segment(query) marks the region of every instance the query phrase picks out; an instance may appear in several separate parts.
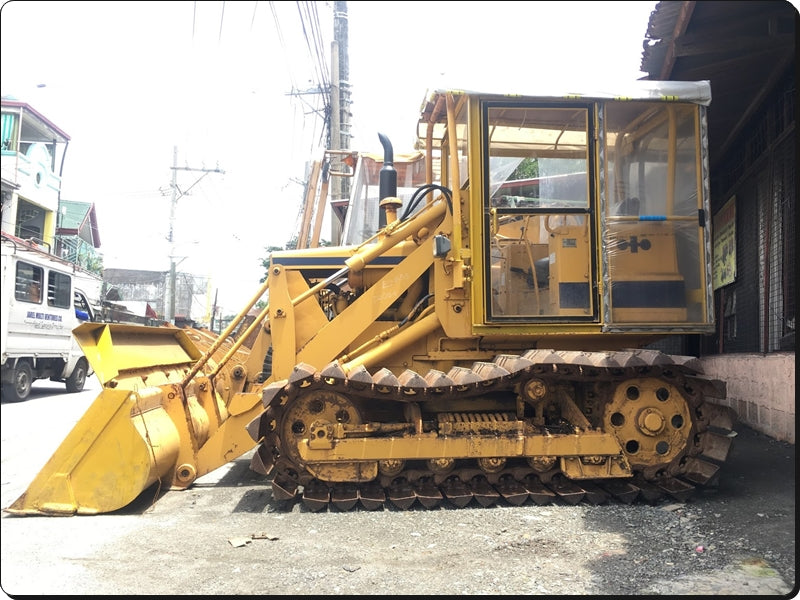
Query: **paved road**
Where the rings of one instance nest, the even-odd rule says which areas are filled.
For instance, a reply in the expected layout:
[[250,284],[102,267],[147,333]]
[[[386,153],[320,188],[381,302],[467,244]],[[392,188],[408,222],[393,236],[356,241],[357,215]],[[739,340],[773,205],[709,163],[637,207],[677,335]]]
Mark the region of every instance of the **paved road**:
[[[262,478],[249,471],[249,453],[201,479],[189,491],[165,493],[154,505],[147,498],[115,514],[80,517],[19,517],[3,513],[0,522],[0,585],[9,595],[110,594],[265,594],[372,593],[376,594],[527,593],[587,593],[602,583],[601,594],[632,590],[630,578],[644,574],[634,594],[795,595],[795,448],[742,427],[718,489],[711,490],[682,506],[637,507],[535,506],[481,508],[454,510],[307,513],[296,506],[288,512],[277,509]],[[65,394],[61,385],[38,381],[28,402],[1,404],[2,450],[2,507],[10,505],[24,490],[98,393],[99,384],[93,377],[81,394]],[[485,572],[467,562],[468,545],[489,542]],[[566,575],[572,582],[552,577],[534,586],[529,579],[536,569]],[[706,544],[704,552],[693,557],[695,538]],[[536,527],[537,538],[513,523]],[[678,578],[669,571],[688,564]],[[394,585],[385,584],[390,572],[395,573]],[[670,531],[657,530],[659,524],[669,525]]]

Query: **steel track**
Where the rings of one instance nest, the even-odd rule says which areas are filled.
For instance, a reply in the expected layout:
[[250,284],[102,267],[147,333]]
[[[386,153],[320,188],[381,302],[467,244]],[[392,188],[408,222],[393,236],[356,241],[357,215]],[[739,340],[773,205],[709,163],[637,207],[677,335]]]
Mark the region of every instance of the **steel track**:
[[[697,358],[664,354],[658,351],[637,349],[613,352],[580,352],[534,349],[519,355],[498,355],[493,362],[476,362],[471,368],[455,367],[449,372],[431,371],[424,377],[409,370],[397,377],[385,368],[373,374],[362,368],[346,374],[335,361],[319,372],[304,364],[297,365],[289,378],[266,386],[263,392],[264,413],[249,426],[250,435],[260,443],[251,461],[253,470],[272,477],[273,497],[282,503],[300,501],[310,510],[317,511],[332,507],[339,510],[363,509],[376,510],[389,505],[405,510],[417,505],[432,509],[445,503],[455,507],[490,506],[499,503],[518,505],[530,502],[540,505],[554,503],[655,502],[667,497],[684,503],[701,487],[713,483],[728,455],[733,437],[734,415],[730,410],[707,399],[725,397],[725,383],[704,376]],[[413,464],[401,472],[361,484],[321,482],[301,465],[286,458],[292,454],[281,442],[279,425],[286,410],[301,395],[317,390],[333,391],[349,398],[374,402],[419,403],[456,398],[462,399],[511,390],[532,377],[542,378],[553,384],[608,382],[616,385],[632,378],[658,377],[677,387],[688,402],[692,434],[680,458],[664,465],[636,470],[632,478],[569,480],[556,468],[541,473],[522,460],[513,459],[499,472],[488,473],[476,467],[474,462],[460,461],[454,470],[441,474]]]

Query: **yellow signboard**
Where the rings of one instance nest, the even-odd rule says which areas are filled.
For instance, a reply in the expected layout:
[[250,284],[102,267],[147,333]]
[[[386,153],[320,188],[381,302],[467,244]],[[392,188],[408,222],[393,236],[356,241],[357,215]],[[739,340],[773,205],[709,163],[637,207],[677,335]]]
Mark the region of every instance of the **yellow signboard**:
[[736,273],[736,222],[735,213],[736,205],[734,195],[713,218],[713,271],[712,275],[713,289],[716,290],[735,281]]

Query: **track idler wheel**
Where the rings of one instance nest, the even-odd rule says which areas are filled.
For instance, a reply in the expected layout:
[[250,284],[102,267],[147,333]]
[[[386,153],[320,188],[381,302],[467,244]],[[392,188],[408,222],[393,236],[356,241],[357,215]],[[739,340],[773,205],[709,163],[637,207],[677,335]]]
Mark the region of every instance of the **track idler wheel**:
[[657,470],[665,467],[685,451],[689,443],[692,425],[689,405],[681,393],[673,384],[657,378],[636,378],[619,385],[615,391],[612,400],[605,409],[604,418],[605,429],[616,436],[630,465],[637,470]]

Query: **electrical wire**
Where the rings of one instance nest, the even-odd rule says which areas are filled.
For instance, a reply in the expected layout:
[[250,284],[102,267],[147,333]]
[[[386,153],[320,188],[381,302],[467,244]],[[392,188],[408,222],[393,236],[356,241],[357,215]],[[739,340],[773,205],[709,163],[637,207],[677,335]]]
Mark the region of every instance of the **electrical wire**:
[[221,42],[221,39],[223,26],[225,7],[225,1],[223,0],[222,5],[222,9],[220,17],[220,24],[218,42],[222,43]]

